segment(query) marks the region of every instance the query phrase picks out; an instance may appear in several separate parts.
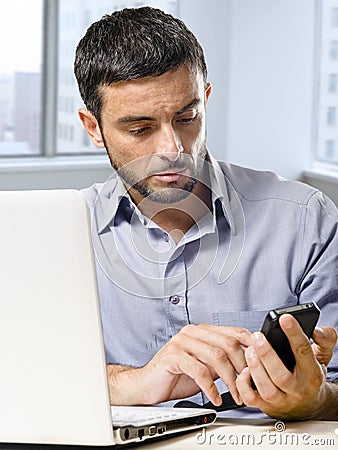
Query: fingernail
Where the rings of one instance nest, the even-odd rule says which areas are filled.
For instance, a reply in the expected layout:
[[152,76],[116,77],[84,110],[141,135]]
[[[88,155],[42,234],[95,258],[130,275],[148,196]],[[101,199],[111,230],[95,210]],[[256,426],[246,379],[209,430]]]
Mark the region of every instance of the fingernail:
[[240,404],[241,403],[241,399],[238,392],[236,391],[232,391],[231,394],[233,398],[236,403],[236,404]]
[[283,323],[283,327],[286,329],[292,329],[293,327],[293,323],[291,317],[287,315],[283,315],[282,318]]
[[254,343],[258,345],[264,344],[263,343],[263,335],[259,332],[254,332],[253,335]]
[[242,370],[241,374],[245,374],[249,372],[249,368],[247,367],[246,367]]
[[216,397],[215,404],[216,406],[220,406],[222,403],[222,399],[220,394],[218,394],[217,399]]
[[235,399],[236,404],[238,405],[242,405],[243,403],[243,401],[239,395],[237,395]]
[[316,327],[315,330],[315,332],[319,337],[324,338],[325,336],[325,331],[320,327]]
[[257,359],[257,355],[255,351],[254,347],[248,347],[245,353],[246,353],[246,357],[252,360],[253,360]]

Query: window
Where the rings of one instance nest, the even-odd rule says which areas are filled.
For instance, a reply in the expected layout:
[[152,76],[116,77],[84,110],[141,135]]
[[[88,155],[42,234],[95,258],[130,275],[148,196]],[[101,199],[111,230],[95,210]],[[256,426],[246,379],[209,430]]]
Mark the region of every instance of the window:
[[334,28],[338,28],[338,7],[332,7],[330,13],[331,11],[331,26]]
[[336,126],[336,108],[331,106],[327,108],[327,125],[330,126]]
[[328,159],[332,159],[333,158],[335,154],[335,150],[336,144],[335,140],[331,139],[328,139],[326,142],[326,156]]
[[321,14],[319,14],[320,19],[319,48],[320,50],[318,64],[319,70],[318,97],[317,101],[318,109],[318,116],[316,122],[318,127],[315,157],[316,161],[337,165],[338,163],[338,150],[336,141],[338,137],[337,108],[338,102],[338,4],[338,0],[320,0],[320,4]]
[[330,59],[334,61],[338,61],[338,41],[334,40],[331,40],[329,43],[329,51]]
[[[0,24],[0,51],[1,55],[0,70],[0,156],[36,155],[40,153],[41,102],[42,78],[41,74],[42,54],[42,15],[43,7],[42,0],[12,0],[1,5]],[[14,25],[12,18],[15,17]]]
[[338,81],[338,75],[336,74],[329,74],[328,85],[328,91],[331,93],[337,93]]
[[99,0],[59,0],[59,31],[58,74],[57,92],[58,90],[57,120],[59,124],[63,124],[63,131],[58,134],[57,143],[57,154],[88,154],[93,153],[97,154],[98,150],[91,144],[87,135],[83,133],[82,127],[79,123],[76,112],[79,107],[83,106],[79,96],[73,71],[74,52],[76,44],[83,35],[86,29],[93,21],[97,20],[108,12],[125,7],[138,7],[146,5],[159,7],[172,13],[177,15],[177,1],[170,0],[154,1],[147,1],[127,0],[123,1]]
[[[88,26],[104,14],[124,7],[155,6],[177,15],[178,0],[153,0],[148,1],[124,0],[12,0],[1,5],[0,20],[0,49],[1,53],[0,72],[0,157],[25,156],[58,156],[99,154],[97,149],[90,142],[79,121],[76,111],[82,105],[73,71],[74,54],[76,45]],[[45,44],[45,61],[42,57]]]

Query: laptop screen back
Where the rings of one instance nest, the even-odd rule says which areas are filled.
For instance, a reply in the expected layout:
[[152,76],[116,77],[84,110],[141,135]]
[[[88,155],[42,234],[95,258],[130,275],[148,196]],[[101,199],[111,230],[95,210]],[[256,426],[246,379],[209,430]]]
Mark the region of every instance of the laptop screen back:
[[85,199],[80,192],[73,190],[57,190],[53,191],[34,191],[0,192],[0,359],[1,363],[0,384],[0,442],[75,444],[99,445],[113,443],[103,346],[102,341],[90,231]]

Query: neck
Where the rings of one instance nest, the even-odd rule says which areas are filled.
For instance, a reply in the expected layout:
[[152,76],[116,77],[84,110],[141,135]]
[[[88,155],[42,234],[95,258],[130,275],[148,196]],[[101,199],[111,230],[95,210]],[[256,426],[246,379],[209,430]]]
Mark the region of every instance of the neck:
[[211,194],[208,181],[204,182],[197,181],[193,191],[185,198],[175,203],[165,204],[151,201],[146,198],[142,197],[142,201],[129,190],[130,194],[142,213],[171,235],[177,244],[185,233],[202,217],[209,211],[212,210],[212,205]]

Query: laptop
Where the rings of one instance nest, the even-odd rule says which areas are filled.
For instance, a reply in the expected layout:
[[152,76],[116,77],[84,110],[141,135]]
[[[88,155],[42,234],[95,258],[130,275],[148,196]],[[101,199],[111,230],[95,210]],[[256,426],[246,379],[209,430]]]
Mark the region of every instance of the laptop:
[[0,380],[0,443],[28,443],[102,446],[129,443],[205,426],[213,422],[216,416],[214,410],[149,407],[110,407],[106,374],[105,357],[97,292],[95,269],[90,232],[90,221],[85,198],[80,191],[72,190],[51,190],[47,191],[0,191],[0,359],[1,363]]

